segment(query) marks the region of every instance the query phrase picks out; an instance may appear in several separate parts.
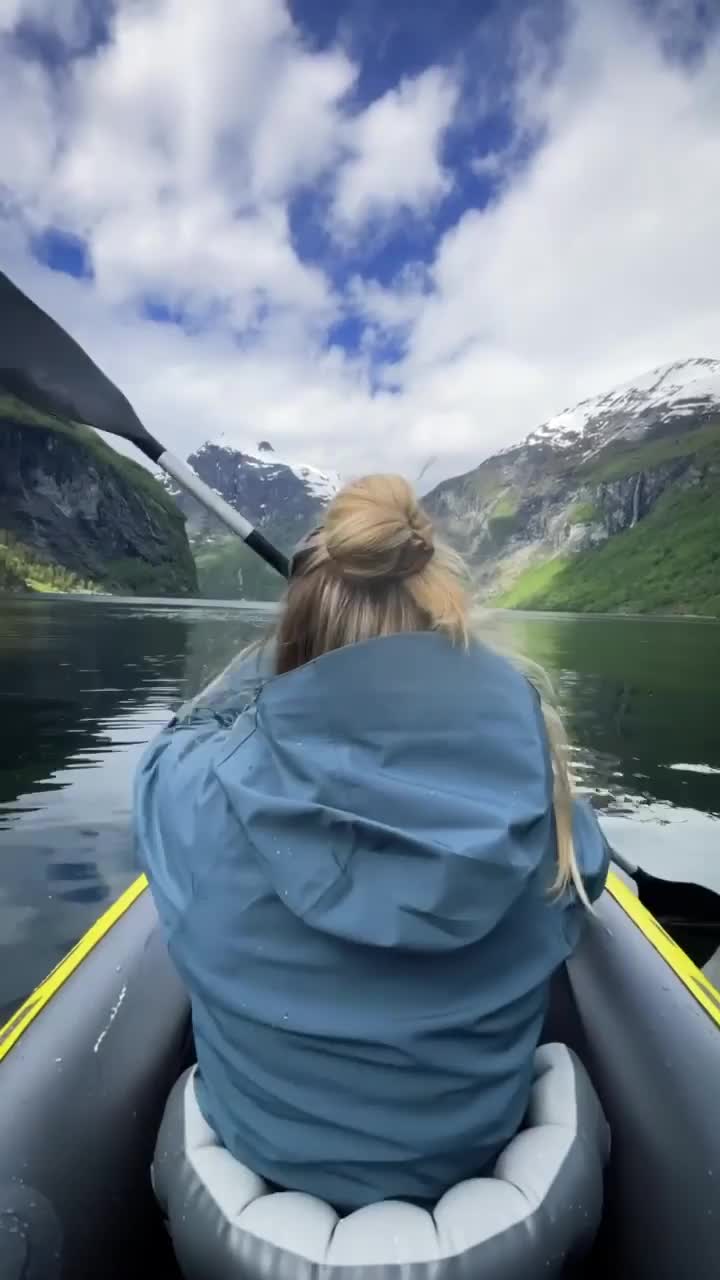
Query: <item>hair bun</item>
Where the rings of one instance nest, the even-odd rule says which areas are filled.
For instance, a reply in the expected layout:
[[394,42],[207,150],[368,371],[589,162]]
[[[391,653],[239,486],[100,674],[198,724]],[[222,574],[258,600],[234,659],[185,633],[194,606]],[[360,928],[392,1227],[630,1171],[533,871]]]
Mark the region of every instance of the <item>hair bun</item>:
[[434,545],[431,534],[429,538],[418,532],[412,532],[404,546],[400,550],[394,576],[399,577],[410,576],[421,571],[428,564],[434,553]]
[[349,578],[375,580],[407,577],[422,572],[434,555],[434,538],[432,524],[420,507],[411,487],[402,477],[394,475],[372,475],[357,481],[340,492],[328,508],[324,526],[324,541],[328,557],[342,575]]

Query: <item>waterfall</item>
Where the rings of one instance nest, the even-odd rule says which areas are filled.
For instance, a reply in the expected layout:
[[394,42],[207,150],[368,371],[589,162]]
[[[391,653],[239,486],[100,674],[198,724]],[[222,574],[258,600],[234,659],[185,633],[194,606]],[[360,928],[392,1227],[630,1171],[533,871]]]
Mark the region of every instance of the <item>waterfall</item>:
[[639,517],[639,509],[642,483],[643,479],[643,474],[641,471],[638,475],[633,495],[632,506],[632,513],[631,522],[629,527],[632,528],[637,524]]

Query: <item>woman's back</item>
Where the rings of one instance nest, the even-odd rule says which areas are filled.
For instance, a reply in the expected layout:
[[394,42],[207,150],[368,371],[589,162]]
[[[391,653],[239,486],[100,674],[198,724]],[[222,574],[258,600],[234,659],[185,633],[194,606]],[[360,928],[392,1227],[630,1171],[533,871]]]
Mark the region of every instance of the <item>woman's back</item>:
[[[583,910],[572,887],[553,897],[557,866],[552,763],[538,696],[510,664],[481,645],[457,646],[441,632],[389,635],[336,649],[270,680],[229,729],[189,724],[165,732],[146,755],[137,785],[138,842],[175,961],[191,994],[200,1074],[199,1099],[209,1121],[235,1156],[280,1186],[306,1190],[347,1208],[388,1197],[434,1199],[460,1178],[481,1171],[518,1128],[526,1106],[532,1057],[542,1025],[550,976],[573,949]],[[601,892],[608,850],[590,810],[575,805],[575,847],[590,897]]]

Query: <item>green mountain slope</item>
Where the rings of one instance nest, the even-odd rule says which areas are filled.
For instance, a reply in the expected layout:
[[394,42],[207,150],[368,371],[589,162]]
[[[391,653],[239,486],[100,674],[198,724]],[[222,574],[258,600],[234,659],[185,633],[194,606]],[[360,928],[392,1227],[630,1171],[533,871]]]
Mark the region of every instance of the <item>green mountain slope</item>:
[[481,597],[500,607],[578,611],[677,612],[720,616],[720,361],[703,358],[677,362],[558,415],[514,447],[484,461],[470,473],[443,482],[426,498],[426,504],[472,567]]
[[113,449],[98,433],[83,425],[66,423],[47,414],[42,413],[0,390],[0,432],[4,425],[12,423],[52,430],[55,435],[83,445],[98,461],[111,467],[125,480],[139,490],[147,500],[159,506],[172,518],[176,520],[178,515],[177,504],[145,467]]
[[193,549],[197,571],[199,592],[204,597],[212,599],[225,599],[242,598],[255,601],[273,601],[279,599],[284,589],[283,579],[267,565],[236,536],[231,536],[202,543],[195,543]]
[[6,560],[5,549],[0,541],[0,592],[13,592],[26,590],[26,579],[24,574],[18,572],[13,562],[9,557]]
[[195,594],[198,582],[181,511],[147,469],[116,451],[92,430],[36,411],[0,389],[0,589],[76,590],[85,588],[153,595]]
[[574,611],[678,612],[720,617],[720,475],[710,474],[704,482],[686,490],[668,489],[658,500],[652,511],[637,525],[619,533],[599,547],[570,557],[559,556],[524,571],[507,592],[495,597],[493,602],[504,607]]

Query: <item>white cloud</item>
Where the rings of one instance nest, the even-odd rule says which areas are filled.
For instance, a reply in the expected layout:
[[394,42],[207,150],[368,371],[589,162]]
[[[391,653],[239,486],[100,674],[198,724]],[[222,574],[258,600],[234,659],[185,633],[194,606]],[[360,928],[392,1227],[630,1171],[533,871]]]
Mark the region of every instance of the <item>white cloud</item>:
[[427,295],[428,283],[428,270],[420,263],[409,263],[396,276],[391,287],[380,285],[376,280],[366,279],[358,275],[353,276],[348,285],[347,296],[351,308],[363,316],[367,323],[389,334],[396,331],[400,334],[410,331],[421,315]]
[[7,200],[19,204],[24,211],[36,206],[45,198],[49,174],[52,170],[56,137],[52,96],[46,75],[39,67],[11,58],[2,58],[0,53],[0,213],[4,194]]
[[478,177],[499,178],[503,173],[507,159],[506,153],[496,150],[492,150],[481,154],[471,160],[471,168]]
[[283,197],[299,184],[307,184],[324,172],[338,159],[342,142],[342,120],[337,108],[342,98],[351,88],[357,71],[346,57],[338,53],[309,54],[293,48],[293,57],[287,59],[273,91],[272,99],[258,120],[252,153],[252,188],[257,197]]
[[715,42],[701,62],[689,65],[668,61],[654,33],[625,5],[609,1],[606,5],[580,4],[561,60],[552,77],[541,82],[530,71],[535,95],[522,94],[524,126],[542,130],[543,141],[525,173],[517,174],[495,203],[482,212],[468,211],[440,245],[433,271],[435,291],[418,318],[401,377],[440,429],[446,412],[456,405],[454,447],[479,453],[502,446],[562,406],[666,360],[693,354],[717,354],[720,349],[720,267],[714,216],[720,200],[720,46]]
[[438,68],[431,68],[413,79],[408,79],[373,103],[348,128],[346,136],[350,158],[341,171],[334,199],[333,218],[341,232],[356,231],[371,217],[405,211],[424,211],[449,191],[452,176],[442,167],[440,151],[444,134],[451,121],[457,102],[458,88],[447,73]]
[[[641,22],[630,2],[583,0],[555,60],[538,64],[527,44],[514,100],[519,132],[540,138],[529,164],[505,168],[497,196],[485,210],[469,210],[439,242],[433,263],[405,267],[391,287],[358,274],[341,294],[318,267],[301,258],[290,232],[288,201],[301,183],[321,181],[337,193],[334,214],[357,250],[366,228],[406,207],[427,212],[450,180],[439,162],[441,137],[455,109],[453,82],[435,67],[351,117],[346,99],[358,69],[339,51],[312,52],[303,45],[281,1],[157,0],[151,5],[123,4],[108,47],[76,60],[68,77],[52,79],[0,41],[0,262],[72,330],[129,395],[148,426],[180,453],[221,432],[242,444],[268,437],[279,450],[345,472],[392,466],[414,476],[429,454],[442,455],[429,481],[471,465],[568,404],[667,360],[695,354],[720,356],[720,263],[716,226],[720,195],[720,45],[687,64],[669,60],[656,31]],[[25,232],[47,225],[62,226],[87,238],[96,274],[94,282],[75,282],[31,260]],[[136,303],[148,295],[214,317],[209,331],[194,335],[143,318]],[[325,344],[328,323],[348,313],[366,320],[366,338],[355,355]],[[379,378],[371,363],[383,333],[406,344],[404,359]],[[239,345],[230,330],[250,327]]]
[[11,31],[24,20],[50,30],[70,47],[81,46],[87,38],[89,27],[87,0],[0,0],[0,33]]
[[[20,170],[8,145],[5,182],[33,225],[52,223],[87,238],[99,290],[112,302],[151,292],[202,310],[220,302],[237,324],[250,321],[258,308],[297,308],[327,316],[334,307],[321,272],[301,261],[292,245],[283,193],[300,179],[309,180],[334,158],[339,121],[336,103],[351,83],[355,71],[341,54],[310,56],[303,49],[281,0],[246,0],[229,7],[221,0],[159,0],[153,5],[124,4],[118,10],[110,41],[92,56],[76,59],[68,76],[58,84],[37,65],[29,67],[6,49],[1,80],[34,78],[34,84],[19,83],[23,104],[12,113],[28,156]],[[300,104],[292,116],[288,93]]]

